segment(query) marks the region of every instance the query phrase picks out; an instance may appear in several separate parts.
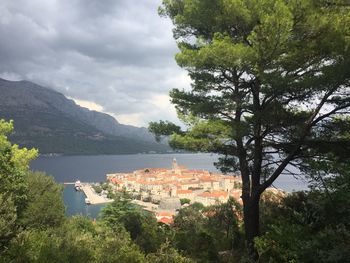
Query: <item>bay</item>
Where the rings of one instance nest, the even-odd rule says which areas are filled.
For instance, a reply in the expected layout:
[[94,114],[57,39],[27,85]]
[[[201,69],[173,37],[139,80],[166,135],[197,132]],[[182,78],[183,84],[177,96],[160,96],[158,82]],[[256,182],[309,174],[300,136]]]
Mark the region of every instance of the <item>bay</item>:
[[[170,168],[172,163],[173,157],[177,159],[178,164],[186,166],[190,169],[196,169],[207,170],[213,172],[218,172],[214,165],[218,158],[218,155],[208,154],[137,154],[133,155],[107,155],[85,156],[41,156],[31,163],[31,169],[37,171],[43,171],[54,177],[56,181],[60,183],[69,182],[74,182],[77,180],[84,182],[105,182],[107,173],[126,172],[131,172],[138,169],[149,168]],[[86,205],[84,201],[86,196],[81,192],[76,192],[73,186],[64,186],[63,196],[66,207],[66,214],[69,216],[79,214],[85,215],[95,219],[103,205]],[[297,179],[289,175],[281,175],[273,185],[288,192],[307,189],[307,185],[303,180]]]

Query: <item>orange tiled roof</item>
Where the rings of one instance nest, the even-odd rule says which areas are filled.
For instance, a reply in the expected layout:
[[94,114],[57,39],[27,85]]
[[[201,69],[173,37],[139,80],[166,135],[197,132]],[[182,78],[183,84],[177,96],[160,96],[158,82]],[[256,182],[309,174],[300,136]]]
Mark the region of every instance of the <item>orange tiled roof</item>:
[[147,185],[150,183],[144,180],[137,180],[136,182],[143,185]]
[[214,198],[225,197],[225,199],[228,195],[228,193],[224,191],[215,191],[211,192],[205,192],[201,194],[197,195],[201,197]]
[[173,219],[171,218],[162,217],[162,218],[157,221],[168,225],[169,225],[173,223]]
[[127,181],[136,181],[136,179],[134,178],[126,178]]
[[190,175],[189,175],[178,175],[175,177],[182,179],[190,179],[194,177]]
[[168,212],[157,212],[156,215],[158,217],[171,217],[175,214]]
[[119,184],[123,184],[123,182],[122,181],[115,178],[111,178],[110,180],[112,183]]
[[215,180],[214,179],[204,178],[200,178],[200,180],[199,178],[200,182],[214,182]]
[[160,175],[162,176],[160,177],[165,178],[169,178],[173,177],[177,178],[182,175],[175,173],[164,173]]
[[189,181],[185,181],[187,182],[181,182],[180,185],[188,185],[197,184],[200,182],[198,181],[191,181],[193,182]]

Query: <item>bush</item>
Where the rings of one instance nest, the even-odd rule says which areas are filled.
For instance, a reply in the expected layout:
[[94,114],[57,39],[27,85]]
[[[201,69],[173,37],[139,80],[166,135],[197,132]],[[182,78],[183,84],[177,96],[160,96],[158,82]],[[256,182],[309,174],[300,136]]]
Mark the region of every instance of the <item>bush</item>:
[[97,194],[100,194],[102,191],[102,187],[99,185],[94,185],[92,186],[94,190]]
[[180,201],[181,205],[188,204],[192,203],[191,202],[191,200],[187,198],[181,198]]

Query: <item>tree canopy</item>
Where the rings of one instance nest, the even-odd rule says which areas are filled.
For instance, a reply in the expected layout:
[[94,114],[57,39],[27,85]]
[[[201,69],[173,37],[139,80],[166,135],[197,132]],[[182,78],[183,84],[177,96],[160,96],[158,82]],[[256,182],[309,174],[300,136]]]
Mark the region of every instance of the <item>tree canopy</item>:
[[[181,118],[187,126],[186,132],[175,129],[170,138],[170,144],[176,148],[219,153],[221,157],[217,165],[225,172],[241,173],[242,177],[243,200],[246,237],[251,251],[254,239],[259,233],[259,202],[261,194],[282,174],[292,174],[288,167],[306,168],[309,161],[327,157],[326,151],[336,146],[346,152],[349,147],[349,139],[337,136],[337,130],[348,125],[347,115],[350,104],[349,88],[350,80],[350,10],[346,1],[280,0],[164,0],[159,13],[170,18],[175,26],[174,35],[180,51],[176,56],[177,64],[188,71],[192,81],[190,90],[173,89],[170,93],[171,99]],[[167,123],[161,122],[158,128],[153,122],[151,129],[158,137],[162,134],[168,135],[174,124],[164,127]]]
[[[175,217],[173,226],[156,222],[155,214],[143,211],[140,207],[132,205],[126,193],[116,194],[116,201],[105,208],[97,222],[82,216],[65,217],[62,196],[62,186],[54,182],[53,178],[42,173],[29,171],[27,163],[15,162],[1,164],[3,168],[11,163],[14,173],[21,168],[22,172],[15,183],[20,182],[24,188],[20,191],[14,186],[3,184],[0,193],[0,262],[27,262],[31,263],[50,262],[165,262],[246,262],[241,224],[242,212],[241,206],[231,198],[227,203],[205,207],[200,203],[194,203],[180,210]],[[261,202],[261,223],[263,232],[261,236],[255,239],[255,247],[260,262],[315,262],[315,260],[325,262],[345,262],[349,259],[350,216],[349,165],[336,150],[329,154],[327,158],[317,162],[309,161],[309,176],[313,178],[310,192],[295,193],[290,195],[275,195],[270,191],[264,193]],[[24,150],[24,157],[26,161],[35,151]],[[0,122],[0,130],[4,127],[11,127],[12,123]],[[12,145],[5,138],[0,146],[7,145],[12,150]],[[8,180],[14,174],[8,173],[1,175]],[[346,137],[348,132],[340,132],[339,136]],[[17,195],[25,198],[19,199]]]
[[13,123],[4,121],[5,120],[0,119],[0,192],[7,198],[11,198],[17,208],[17,213],[21,213],[24,207],[27,200],[26,192],[27,186],[25,181],[25,177],[28,172],[29,166],[30,161],[34,159],[37,155],[37,151],[35,149],[29,150],[25,148],[20,149],[17,145],[12,145],[8,140],[8,136],[13,130]]
[[[116,195],[116,202],[105,208],[101,216],[101,220],[94,222],[89,218],[78,216],[69,218],[65,216],[65,209],[63,201],[63,186],[56,183],[52,177],[40,172],[32,172],[29,168],[29,163],[37,154],[37,150],[20,149],[17,145],[12,145],[6,136],[13,131],[13,123],[0,120],[0,262],[26,262],[30,263],[63,262],[133,262],[137,263],[150,262],[191,262],[193,261],[181,255],[176,249],[165,242],[168,227],[158,225],[155,216],[150,213],[146,213],[140,208],[133,205],[129,202],[127,194]],[[107,189],[109,185],[103,183],[102,188]]]

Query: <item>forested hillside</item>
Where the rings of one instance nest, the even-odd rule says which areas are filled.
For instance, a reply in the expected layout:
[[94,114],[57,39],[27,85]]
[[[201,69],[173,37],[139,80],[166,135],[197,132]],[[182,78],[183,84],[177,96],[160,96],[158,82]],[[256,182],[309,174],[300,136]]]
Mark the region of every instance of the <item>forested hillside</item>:
[[12,141],[22,146],[39,148],[41,153],[82,154],[121,154],[140,153],[152,151],[157,152],[165,152],[171,149],[167,146],[156,142],[146,129],[120,124],[113,118],[106,114],[98,112],[90,111],[77,105],[63,95],[50,89],[42,87],[33,83],[25,81],[7,81],[0,78],[0,117],[9,120],[15,120],[16,132],[10,136]]

